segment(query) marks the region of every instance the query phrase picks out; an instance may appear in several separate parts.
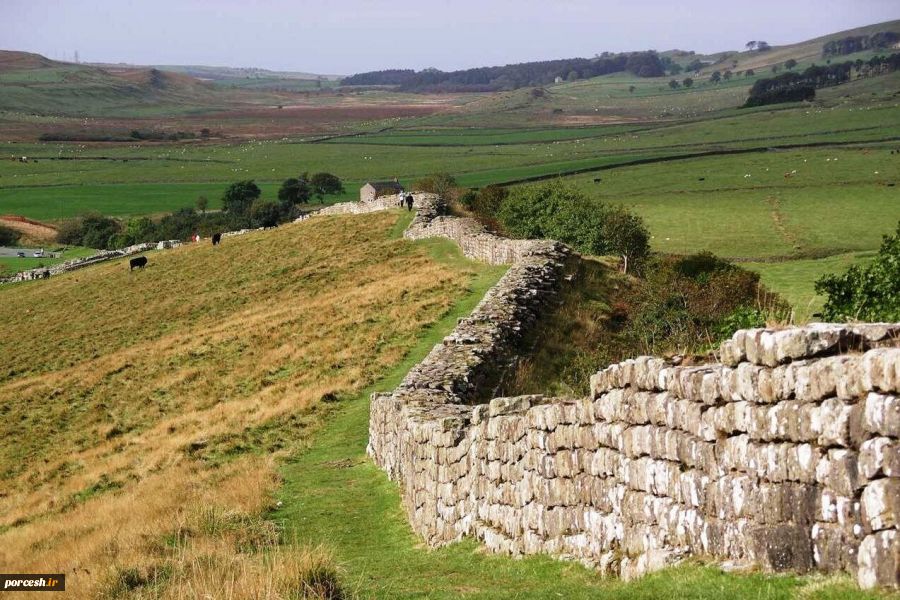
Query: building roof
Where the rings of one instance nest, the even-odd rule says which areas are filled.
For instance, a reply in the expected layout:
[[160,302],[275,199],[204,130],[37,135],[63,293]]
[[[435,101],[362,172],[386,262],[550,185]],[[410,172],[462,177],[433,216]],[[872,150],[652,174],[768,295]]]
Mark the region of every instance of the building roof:
[[395,181],[367,181],[365,185],[370,185],[377,191],[382,191],[387,189],[391,189],[399,191],[403,191],[403,186],[399,182]]

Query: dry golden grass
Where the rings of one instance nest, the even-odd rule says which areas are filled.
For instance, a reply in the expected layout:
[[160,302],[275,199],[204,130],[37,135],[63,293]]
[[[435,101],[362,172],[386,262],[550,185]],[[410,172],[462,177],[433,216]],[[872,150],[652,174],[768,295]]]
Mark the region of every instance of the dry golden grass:
[[[298,448],[327,409],[326,400],[358,392],[403,357],[423,327],[437,320],[464,291],[472,273],[435,262],[424,249],[388,236],[396,214],[314,220],[226,240],[218,247],[203,245],[150,254],[147,269],[130,273],[124,260],[40,282],[0,289],[0,433],[4,442],[0,450],[0,571],[65,571],[74,597],[93,597],[101,593],[159,597],[276,598],[298,595],[298,577],[327,571],[322,554],[290,546],[276,551],[277,542],[264,530],[249,552],[234,543],[244,525],[264,528],[261,514],[274,481],[270,457]],[[165,546],[164,536],[198,528],[208,507],[240,515],[241,526],[220,535],[189,536],[187,543]],[[217,581],[216,593],[202,592]]]

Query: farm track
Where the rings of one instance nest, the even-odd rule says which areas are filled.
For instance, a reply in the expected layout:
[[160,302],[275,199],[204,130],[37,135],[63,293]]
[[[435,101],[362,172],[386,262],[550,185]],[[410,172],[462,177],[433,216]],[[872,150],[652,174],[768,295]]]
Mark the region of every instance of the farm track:
[[779,197],[771,195],[766,198],[767,203],[770,207],[770,213],[773,223],[774,229],[786,243],[790,244],[798,252],[802,251],[802,245],[800,240],[790,229],[786,224],[784,216],[781,210],[781,203]]

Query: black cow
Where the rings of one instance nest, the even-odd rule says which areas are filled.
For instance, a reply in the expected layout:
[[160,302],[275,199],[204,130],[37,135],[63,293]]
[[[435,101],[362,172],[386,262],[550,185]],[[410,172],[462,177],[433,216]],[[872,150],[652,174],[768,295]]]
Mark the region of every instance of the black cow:
[[602,180],[602,178],[601,178],[597,177],[599,178],[594,178],[593,181],[595,183],[600,183]]
[[212,237],[212,245],[216,246],[220,244],[222,234],[220,233],[214,233]]
[[134,268],[138,268],[143,269],[146,265],[148,261],[146,256],[142,256],[130,259],[130,271],[133,271]]

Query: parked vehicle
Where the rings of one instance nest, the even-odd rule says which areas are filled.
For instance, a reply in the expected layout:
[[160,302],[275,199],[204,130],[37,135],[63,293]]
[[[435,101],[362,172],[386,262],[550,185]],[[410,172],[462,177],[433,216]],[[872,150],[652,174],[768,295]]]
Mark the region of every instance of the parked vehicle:
[[18,251],[17,253],[17,257],[23,258],[26,256],[24,251]]

